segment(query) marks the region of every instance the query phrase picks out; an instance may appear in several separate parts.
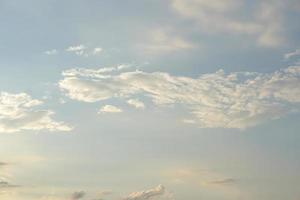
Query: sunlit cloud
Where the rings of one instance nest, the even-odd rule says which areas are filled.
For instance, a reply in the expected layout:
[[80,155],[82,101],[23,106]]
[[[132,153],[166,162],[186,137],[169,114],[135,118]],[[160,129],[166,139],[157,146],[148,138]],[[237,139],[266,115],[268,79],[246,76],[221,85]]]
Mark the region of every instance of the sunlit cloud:
[[145,104],[141,101],[137,99],[131,99],[127,100],[127,103],[132,106],[138,109],[144,109],[145,108]]
[[98,114],[105,113],[119,113],[123,112],[123,110],[115,106],[111,105],[106,105],[104,106],[99,110]]
[[0,133],[9,133],[18,132],[26,130],[34,130],[38,131],[38,130],[61,131],[70,131],[72,128],[63,122],[56,121],[52,119],[54,112],[50,110],[42,110],[37,107],[43,104],[42,100],[32,99],[29,95],[25,93],[13,94],[5,92],[0,92]]
[[165,187],[162,185],[160,185],[156,187],[155,188],[143,191],[135,192],[132,193],[127,196],[128,197],[122,198],[125,200],[147,200],[152,198],[157,197],[164,195],[165,191]]
[[143,95],[151,99],[154,104],[158,106],[163,106],[180,104],[185,107],[188,112],[194,118],[190,118],[188,122],[195,121],[198,126],[205,128],[216,128],[218,127],[243,129],[248,127],[255,126],[266,121],[280,118],[290,113],[297,112],[300,99],[300,91],[298,86],[300,83],[300,67],[294,66],[267,74],[252,72],[234,72],[226,74],[222,69],[214,73],[201,75],[197,78],[193,78],[180,76],[173,76],[167,73],[159,72],[150,73],[141,71],[136,71],[122,72],[118,74],[103,74],[102,70],[82,69],[71,69],[63,72],[64,79],[59,82],[60,88],[72,99],[85,102],[95,102],[113,98],[130,99],[134,95]]

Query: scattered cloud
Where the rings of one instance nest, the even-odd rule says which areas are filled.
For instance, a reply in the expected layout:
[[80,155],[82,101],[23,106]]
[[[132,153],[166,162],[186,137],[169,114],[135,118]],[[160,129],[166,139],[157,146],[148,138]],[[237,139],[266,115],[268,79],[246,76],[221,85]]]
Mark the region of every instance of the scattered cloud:
[[300,49],[295,49],[297,50],[284,54],[284,59],[286,59],[287,60],[293,58],[291,57],[295,57],[300,56]]
[[131,193],[131,194],[124,198],[124,200],[147,200],[152,198],[161,196],[165,194],[165,187],[162,185],[160,185],[156,187],[155,188],[144,191],[136,192]]
[[[72,99],[85,102],[95,102],[113,98],[127,98],[136,95],[143,95],[151,99],[154,104],[158,106],[174,105],[179,104],[185,107],[189,114],[194,117],[189,120],[194,120],[198,126],[205,128],[234,128],[243,129],[248,127],[255,126],[266,121],[279,118],[293,112],[298,112],[300,97],[300,68],[298,65],[266,74],[253,72],[234,72],[227,74],[222,70],[213,73],[200,75],[198,78],[194,78],[179,76],[173,76],[167,73],[159,72],[150,73],[141,71],[136,71],[122,72],[115,74],[103,74],[102,70],[82,69],[71,69],[63,72],[64,79],[59,82],[60,88]],[[107,110],[117,110],[109,107]]]
[[45,54],[50,55],[55,55],[59,52],[55,49],[53,49],[51,50],[45,51]]
[[33,99],[29,95],[25,93],[13,94],[5,92],[0,92],[0,133],[6,133],[19,132],[25,130],[39,130],[62,131],[69,131],[72,129],[63,122],[59,122],[52,119],[54,112],[50,110],[45,110],[37,109],[36,107],[43,104],[43,102],[39,100]]
[[128,104],[138,109],[144,109],[145,107],[144,103],[141,101],[137,99],[129,99],[127,102]]
[[73,52],[80,52],[86,49],[86,48],[88,48],[83,45],[82,44],[75,46],[71,46],[66,49],[66,51]]
[[103,106],[99,111],[99,114],[106,113],[119,113],[123,112],[122,109],[119,108],[115,106],[111,105],[107,105]]
[[67,52],[75,53],[76,55],[81,56],[88,57],[92,55],[96,55],[100,54],[103,50],[102,48],[98,47],[92,48],[92,49],[87,47],[84,45],[80,44],[80,45],[71,46],[67,48],[66,49]]
[[94,48],[93,53],[95,55],[100,53],[104,50],[102,48],[98,47],[96,48]]

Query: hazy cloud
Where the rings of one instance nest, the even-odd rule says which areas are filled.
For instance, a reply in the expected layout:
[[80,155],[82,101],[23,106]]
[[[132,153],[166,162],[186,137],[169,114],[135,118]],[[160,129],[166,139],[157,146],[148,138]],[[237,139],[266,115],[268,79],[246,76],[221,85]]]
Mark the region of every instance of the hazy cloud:
[[283,6],[281,5],[279,1],[263,1],[258,4],[251,13],[253,15],[248,15],[246,20],[239,16],[245,15],[244,9],[247,6],[245,2],[238,0],[214,0],[210,1],[202,0],[171,0],[171,4],[174,10],[183,17],[191,20],[195,22],[195,25],[199,27],[199,31],[211,33],[219,33],[242,34],[256,37],[257,42],[261,45],[266,46],[276,46],[280,45],[285,41],[282,35],[283,29],[282,14],[281,10]]
[[145,53],[150,54],[160,54],[169,53],[182,50],[187,50],[192,49],[196,46],[194,44],[180,36],[176,35],[174,32],[161,29],[157,29],[149,32],[147,36],[149,37],[144,42],[144,43],[139,45],[138,47]]
[[300,49],[295,49],[297,50],[284,54],[284,58],[287,60],[293,57],[295,57],[300,56]]

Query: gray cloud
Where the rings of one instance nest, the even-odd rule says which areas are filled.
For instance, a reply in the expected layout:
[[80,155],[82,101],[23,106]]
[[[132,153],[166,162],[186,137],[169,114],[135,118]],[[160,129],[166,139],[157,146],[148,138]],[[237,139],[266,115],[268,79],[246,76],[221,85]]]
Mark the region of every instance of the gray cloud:
[[227,178],[225,179],[218,180],[207,182],[210,184],[222,185],[234,183],[236,182],[236,179],[231,178]]
[[74,192],[71,196],[71,200],[78,200],[83,198],[86,194],[86,192],[82,191],[78,191],[80,192]]
[[5,162],[4,162],[0,162],[0,167],[3,166],[5,166],[9,164]]

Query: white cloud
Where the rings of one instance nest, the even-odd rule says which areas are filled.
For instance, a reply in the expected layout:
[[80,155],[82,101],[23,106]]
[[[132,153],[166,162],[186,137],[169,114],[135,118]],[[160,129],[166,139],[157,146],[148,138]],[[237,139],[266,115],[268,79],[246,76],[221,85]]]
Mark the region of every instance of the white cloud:
[[32,99],[29,95],[25,93],[13,94],[5,92],[0,92],[0,133],[4,133],[19,132],[25,130],[39,130],[62,131],[69,131],[72,129],[64,123],[55,121],[52,119],[53,111],[49,110],[42,110],[35,108],[40,105],[44,102],[34,99]]
[[[171,4],[175,11],[183,17],[187,19],[193,20],[201,32],[215,33],[244,34],[256,37],[258,43],[259,45],[272,47],[280,45],[285,41],[282,35],[283,29],[281,10],[283,6],[277,1],[262,1],[258,7],[251,11],[252,15],[245,14],[247,6],[245,2],[238,0],[213,0],[209,1],[205,0],[171,0]],[[242,16],[247,15],[247,18],[243,17]]]
[[93,54],[95,55],[100,53],[100,51],[101,53],[103,49],[99,47],[95,48],[94,47]]
[[300,56],[300,49],[296,49],[295,51],[284,54],[284,58],[287,60],[293,57]]
[[226,74],[221,70],[214,73],[201,75],[197,78],[193,78],[180,76],[173,76],[167,73],[157,72],[150,73],[141,71],[119,72],[113,74],[109,73],[104,76],[99,70],[85,69],[73,69],[63,72],[64,79],[59,82],[60,88],[71,98],[79,101],[90,102],[95,102],[107,99],[114,98],[128,99],[134,95],[143,95],[152,99],[153,103],[159,106],[180,104],[194,117],[188,120],[194,120],[198,126],[206,128],[214,128],[218,127],[229,128],[237,128],[242,129],[256,125],[266,121],[279,118],[293,112],[297,112],[299,108],[300,98],[300,66],[294,66],[267,74],[251,72],[234,72]]
[[87,48],[85,46],[81,44],[82,45],[75,46],[71,46],[66,49],[66,51],[74,52],[81,51],[85,50]]
[[45,54],[50,55],[54,55],[58,53],[59,52],[55,49],[50,50],[46,51],[45,50]]
[[71,52],[77,54],[75,55],[81,56],[88,57],[92,55],[97,55],[103,51],[103,49],[99,47],[96,47],[92,49],[87,47],[84,45],[80,44],[80,45],[71,46],[67,48],[66,49],[67,52]]
[[152,198],[157,197],[164,195],[165,191],[165,189],[163,185],[160,185],[155,188],[144,191],[136,192],[134,192],[127,196],[124,200],[147,200]]
[[107,105],[103,106],[99,111],[99,114],[104,113],[119,113],[123,112],[122,109],[119,108],[115,106],[111,105]]
[[138,109],[144,109],[145,107],[144,103],[141,101],[137,99],[130,99],[126,102],[130,105],[133,106]]

